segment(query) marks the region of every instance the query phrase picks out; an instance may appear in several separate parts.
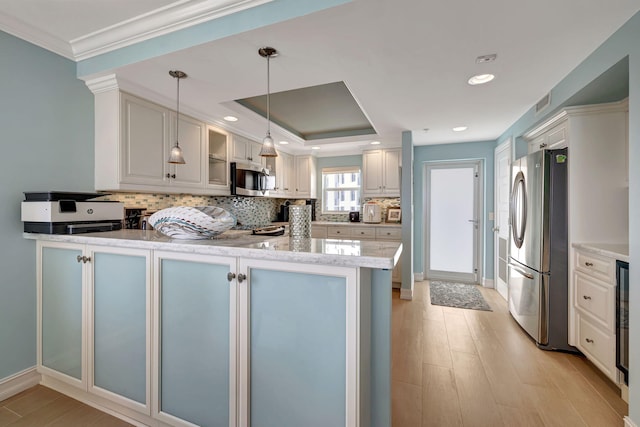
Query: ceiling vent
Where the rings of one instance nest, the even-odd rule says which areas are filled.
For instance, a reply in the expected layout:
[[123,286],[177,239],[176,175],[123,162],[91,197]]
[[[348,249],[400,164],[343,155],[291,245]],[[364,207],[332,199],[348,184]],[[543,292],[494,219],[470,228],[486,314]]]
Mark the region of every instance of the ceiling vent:
[[550,104],[550,93],[547,93],[546,95],[535,104],[535,113],[538,114],[547,108]]

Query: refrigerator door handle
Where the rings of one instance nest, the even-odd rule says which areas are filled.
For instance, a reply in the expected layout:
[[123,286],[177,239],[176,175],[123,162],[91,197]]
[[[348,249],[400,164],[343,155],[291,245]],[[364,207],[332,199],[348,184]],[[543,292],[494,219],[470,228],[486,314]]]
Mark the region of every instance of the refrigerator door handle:
[[528,279],[533,280],[534,278],[534,276],[532,274],[528,273],[521,269],[513,265],[511,265],[512,269]]

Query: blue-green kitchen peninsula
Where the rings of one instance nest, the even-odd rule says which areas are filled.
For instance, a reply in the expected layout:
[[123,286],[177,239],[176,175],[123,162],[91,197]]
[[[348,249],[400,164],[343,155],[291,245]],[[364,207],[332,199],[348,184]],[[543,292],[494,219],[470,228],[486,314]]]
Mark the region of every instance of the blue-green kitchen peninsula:
[[160,426],[363,426],[391,426],[391,271],[401,255],[402,245],[398,242],[251,236],[246,232],[230,231],[212,240],[173,240],[155,231],[124,230],[109,232],[72,235],[24,234],[37,242],[38,294],[38,369],[44,384],[137,424]]

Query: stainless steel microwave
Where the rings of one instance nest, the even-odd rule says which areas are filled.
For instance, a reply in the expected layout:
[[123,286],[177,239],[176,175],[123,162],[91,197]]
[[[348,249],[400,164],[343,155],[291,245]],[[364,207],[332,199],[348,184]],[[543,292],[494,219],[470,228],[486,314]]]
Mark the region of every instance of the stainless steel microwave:
[[269,190],[275,189],[275,176],[271,175],[269,169],[255,165],[234,162],[230,162],[231,195],[254,196],[269,196]]

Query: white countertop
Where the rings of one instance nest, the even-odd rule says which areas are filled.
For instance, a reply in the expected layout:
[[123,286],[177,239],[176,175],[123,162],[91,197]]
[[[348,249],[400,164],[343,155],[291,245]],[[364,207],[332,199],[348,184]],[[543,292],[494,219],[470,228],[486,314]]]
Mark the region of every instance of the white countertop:
[[572,246],[577,249],[597,254],[603,256],[613,258],[620,261],[629,262],[629,248],[628,244],[593,243],[574,243]]
[[69,235],[58,235],[23,233],[24,238],[37,240],[111,246],[203,254],[245,257],[281,261],[331,265],[336,266],[392,269],[398,262],[402,249],[402,243],[389,241],[369,241],[330,239],[291,239],[287,236],[270,237],[266,236],[253,236],[250,231],[238,230],[230,230],[213,239],[203,240],[188,240],[172,239],[154,230],[127,230]]

